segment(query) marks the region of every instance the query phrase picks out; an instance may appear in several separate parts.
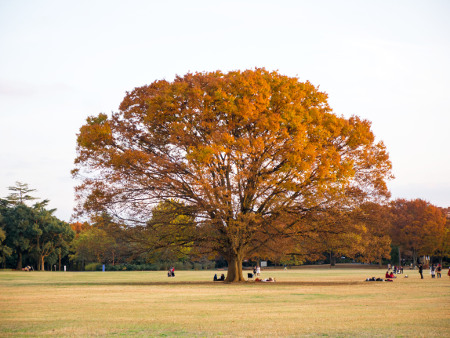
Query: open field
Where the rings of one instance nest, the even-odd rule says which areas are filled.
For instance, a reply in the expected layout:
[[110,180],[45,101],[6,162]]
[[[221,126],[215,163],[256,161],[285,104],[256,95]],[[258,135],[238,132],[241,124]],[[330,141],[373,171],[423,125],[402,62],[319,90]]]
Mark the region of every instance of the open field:
[[26,272],[0,271],[0,336],[43,336],[47,335],[68,336],[319,336],[398,336],[449,337],[450,323],[450,278],[445,274],[442,279],[431,279],[430,274],[424,273],[425,280],[421,280],[417,271],[404,270],[409,278],[400,277],[393,282],[363,282],[368,277],[382,277],[386,270],[370,269],[316,269],[262,271],[262,277],[271,276],[277,278],[277,283],[255,283],[225,284],[221,282],[210,282],[214,274],[223,271],[176,271],[176,278],[166,278],[166,272]]

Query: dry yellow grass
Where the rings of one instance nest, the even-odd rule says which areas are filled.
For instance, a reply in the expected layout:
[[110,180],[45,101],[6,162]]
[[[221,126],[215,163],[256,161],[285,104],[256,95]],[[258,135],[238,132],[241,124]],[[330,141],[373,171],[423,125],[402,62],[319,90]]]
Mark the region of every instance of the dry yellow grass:
[[278,283],[244,283],[231,285],[210,282],[215,271],[178,271],[175,278],[167,278],[163,272],[0,272],[0,336],[111,336],[115,335],[136,336],[221,336],[382,336],[440,337],[449,336],[450,322],[450,280],[446,275],[441,279],[431,279],[428,274],[421,281],[416,271],[405,271],[409,278],[400,277],[394,282],[363,282],[367,277],[384,275],[384,270],[343,269],[303,269],[297,270],[263,271],[263,277],[274,276]]

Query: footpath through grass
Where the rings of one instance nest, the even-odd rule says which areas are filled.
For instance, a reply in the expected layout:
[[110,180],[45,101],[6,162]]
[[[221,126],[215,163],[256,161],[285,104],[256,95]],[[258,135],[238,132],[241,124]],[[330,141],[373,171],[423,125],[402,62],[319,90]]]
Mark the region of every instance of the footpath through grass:
[[449,336],[450,322],[450,278],[445,274],[442,279],[432,279],[428,274],[422,281],[416,271],[405,270],[406,279],[401,275],[393,282],[363,282],[368,277],[382,277],[385,271],[373,269],[325,269],[312,269],[262,271],[262,277],[276,277],[277,283],[253,283],[225,284],[221,282],[212,282],[213,275],[223,271],[176,271],[176,278],[168,278],[165,272],[24,272],[0,271],[0,336],[43,336],[47,335],[66,336],[237,336],[381,336],[442,337]]

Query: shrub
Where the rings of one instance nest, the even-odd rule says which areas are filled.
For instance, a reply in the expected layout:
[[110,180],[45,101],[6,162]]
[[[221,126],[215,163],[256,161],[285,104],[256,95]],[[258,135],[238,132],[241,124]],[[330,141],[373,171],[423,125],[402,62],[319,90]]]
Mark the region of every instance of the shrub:
[[102,269],[102,264],[100,263],[90,263],[85,265],[85,271],[101,271]]
[[203,268],[202,263],[194,262],[193,266],[194,270],[202,270]]

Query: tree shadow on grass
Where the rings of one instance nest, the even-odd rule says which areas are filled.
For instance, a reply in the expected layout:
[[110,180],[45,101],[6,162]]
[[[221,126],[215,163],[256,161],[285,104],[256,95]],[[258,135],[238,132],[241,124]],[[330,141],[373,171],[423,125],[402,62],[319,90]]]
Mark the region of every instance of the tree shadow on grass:
[[43,283],[37,283],[35,284],[47,285],[52,284],[62,286],[69,286],[67,285],[80,286],[86,285],[93,286],[263,286],[318,286],[333,286],[356,285],[362,284],[365,282],[353,281],[294,281],[260,282],[250,281],[229,283],[227,282],[197,281],[174,281],[166,282],[160,281],[156,282],[148,281],[149,282],[141,281],[132,282],[110,281],[93,281],[91,282],[75,282]]

